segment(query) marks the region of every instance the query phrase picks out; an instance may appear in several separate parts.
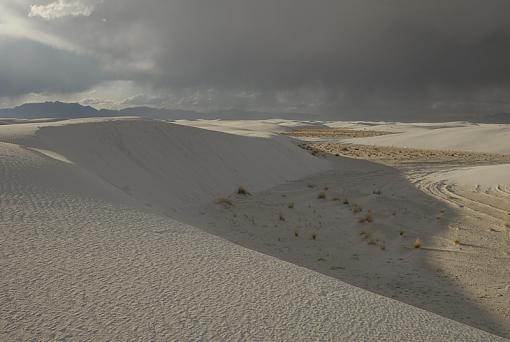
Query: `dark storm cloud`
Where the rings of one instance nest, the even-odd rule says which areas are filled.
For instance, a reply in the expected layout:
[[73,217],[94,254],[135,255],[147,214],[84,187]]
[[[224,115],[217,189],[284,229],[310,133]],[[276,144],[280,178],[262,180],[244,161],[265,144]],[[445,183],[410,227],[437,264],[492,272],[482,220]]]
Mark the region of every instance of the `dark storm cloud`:
[[307,99],[317,104],[316,109],[333,113],[343,110],[366,112],[385,108],[404,112],[417,111],[427,112],[443,108],[472,108],[474,97],[479,102],[493,102],[495,111],[501,106],[492,94],[500,94],[502,103],[510,87],[510,24],[507,17],[510,10],[510,2],[503,0],[480,1],[470,0],[431,1],[413,0],[320,0],[218,0],[214,1],[180,0],[164,1],[104,0],[89,17],[48,21],[38,20],[42,28],[79,44],[100,60],[103,67],[142,84],[171,91],[213,88],[225,100],[229,93],[246,92],[257,95],[261,106],[299,99],[308,91]]
[[81,91],[99,82],[103,79],[101,72],[93,59],[56,49],[42,44],[27,40],[0,40],[1,51],[0,56],[0,95],[5,96],[16,96],[34,92],[72,92]]

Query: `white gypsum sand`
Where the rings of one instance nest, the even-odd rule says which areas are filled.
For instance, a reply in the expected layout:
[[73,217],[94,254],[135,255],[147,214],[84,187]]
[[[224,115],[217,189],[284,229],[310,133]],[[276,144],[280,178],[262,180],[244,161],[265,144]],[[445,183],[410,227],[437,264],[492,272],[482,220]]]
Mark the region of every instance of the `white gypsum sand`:
[[[426,149],[451,150],[491,153],[510,154],[510,125],[506,124],[478,124],[457,122],[459,123],[427,124],[394,124],[370,125],[368,129],[375,130],[383,130],[399,133],[372,137],[346,140],[344,141],[359,144],[386,146],[393,146]],[[352,126],[356,128],[367,127],[359,124]]]
[[[228,210],[214,203],[219,196],[231,197],[236,208],[259,196],[232,195],[241,184],[250,191],[264,193],[274,186],[290,186],[289,198],[302,178],[336,171],[338,162],[345,172],[356,175],[361,164],[337,161],[330,162],[312,157],[283,137],[245,137],[138,119],[94,119],[6,125],[0,126],[0,215],[2,264],[0,282],[0,337],[4,340],[113,340],[430,340],[504,340],[493,335],[415,307],[355,287],[333,278],[242,247],[175,220],[219,222],[210,210]],[[415,193],[410,187],[398,194],[403,202]],[[372,191],[372,185],[361,178],[359,192]],[[370,172],[392,175],[390,170],[382,170],[365,163]],[[373,251],[361,250],[361,255],[377,255]],[[246,243],[259,240],[246,236]]]

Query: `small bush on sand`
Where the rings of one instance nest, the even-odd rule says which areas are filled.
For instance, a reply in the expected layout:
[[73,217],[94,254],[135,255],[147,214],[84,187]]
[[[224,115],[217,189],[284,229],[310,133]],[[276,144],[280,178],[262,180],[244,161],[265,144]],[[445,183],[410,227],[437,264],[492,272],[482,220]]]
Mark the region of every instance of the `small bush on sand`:
[[220,198],[216,201],[218,204],[222,204],[223,206],[228,207],[233,206],[233,202],[230,199],[222,197]]
[[418,238],[417,238],[414,243],[414,248],[417,249],[421,248],[422,243],[420,239]]
[[456,239],[453,241],[454,245],[460,245],[460,241],[457,239]]
[[356,214],[357,213],[361,212],[362,210],[362,209],[359,205],[355,204],[354,204],[351,209],[352,212]]
[[295,230],[294,235],[295,237],[299,237],[299,233],[296,231]]
[[326,199],[326,193],[324,192],[320,192],[318,195],[318,199]]
[[240,186],[238,189],[237,193],[240,195],[250,195],[250,191],[249,193],[243,186]]
[[281,221],[285,221],[285,218],[284,217],[280,212],[279,217],[280,222]]
[[289,209],[293,209],[294,208],[294,204],[295,203],[292,202],[288,203],[288,207]]
[[359,222],[362,223],[366,222],[369,223],[373,222],[373,216],[370,210],[369,210],[367,214],[364,217],[360,218]]
[[317,234],[315,233],[312,234],[312,239],[315,240],[317,239]]
[[361,238],[365,240],[369,238],[370,237],[370,233],[363,231],[362,231],[359,233]]
[[346,199],[344,199],[343,203],[344,205],[348,205],[349,203],[350,202]]

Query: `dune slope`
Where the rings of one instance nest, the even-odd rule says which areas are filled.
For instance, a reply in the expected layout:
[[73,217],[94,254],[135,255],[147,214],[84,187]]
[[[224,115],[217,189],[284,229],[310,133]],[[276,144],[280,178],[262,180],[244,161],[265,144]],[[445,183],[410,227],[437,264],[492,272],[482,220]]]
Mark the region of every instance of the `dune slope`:
[[150,206],[155,206],[167,213],[172,213],[187,206],[206,203],[235,191],[241,185],[253,192],[329,168],[328,162],[310,156],[282,137],[271,137],[271,139],[242,137],[218,132],[214,132],[157,121],[139,120],[118,120],[91,120],[75,124],[47,124],[20,132],[21,128],[17,128],[16,134],[4,134],[10,141],[35,149],[49,157],[66,160],[95,175],[132,197]]
[[[494,341],[503,339],[402,303],[376,295],[314,272],[241,247],[174,220],[142,205],[145,200],[155,203],[167,194],[160,209],[192,205],[194,201],[210,199],[224,191],[231,191],[240,181],[256,190],[327,166],[280,140],[257,141],[158,123],[120,120],[54,125],[18,128],[15,136],[9,136],[9,126],[4,126],[0,132],[0,248],[2,255],[0,277],[0,340],[7,340],[113,340],[433,340]],[[289,163],[299,171],[284,168]]]
[[[426,149],[453,150],[505,154],[510,154],[510,125],[480,124],[466,124],[462,125],[442,126],[429,126],[421,127],[405,125],[395,125],[391,127],[392,131],[401,133],[365,138],[346,140],[349,142],[360,144],[417,148]],[[377,125],[371,129],[377,129]]]

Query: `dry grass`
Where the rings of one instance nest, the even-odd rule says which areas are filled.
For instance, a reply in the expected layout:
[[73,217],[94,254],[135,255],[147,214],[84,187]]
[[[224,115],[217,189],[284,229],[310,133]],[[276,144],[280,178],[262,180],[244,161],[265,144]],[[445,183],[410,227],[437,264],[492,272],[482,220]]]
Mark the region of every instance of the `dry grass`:
[[361,223],[365,223],[365,222],[369,223],[373,222],[373,216],[371,210],[369,210],[367,214],[364,217],[360,218],[359,222]]
[[246,188],[245,188],[242,186],[241,185],[238,189],[237,194],[242,195],[251,195],[250,192],[247,191]]
[[374,238],[373,238],[371,233],[365,231],[361,231],[360,233],[360,237],[364,240],[366,240],[368,245],[377,246],[382,250],[384,250],[386,249],[385,242],[386,241]]
[[217,199],[216,203],[221,204],[226,207],[228,207],[233,206],[233,202],[229,199],[224,197],[221,197]]
[[303,127],[284,134],[291,136],[298,137],[332,137],[353,138],[368,137],[384,135],[388,134],[392,134],[394,132],[388,132],[369,130],[364,129],[342,128],[327,128],[307,127]]
[[346,145],[339,143],[322,142],[320,143],[310,143],[303,146],[307,150],[326,153],[334,155],[338,154],[345,157],[377,160],[391,164],[412,161],[423,161],[421,160],[434,161],[489,162],[507,163],[510,162],[510,156],[506,155],[486,153],[459,151],[446,151],[406,148],[373,146],[367,145]]
[[293,209],[294,207],[294,202],[290,202],[289,204],[288,202],[288,207],[289,209]]
[[324,191],[319,193],[317,198],[320,199],[326,199],[326,194]]
[[418,238],[417,238],[414,243],[414,248],[417,249],[421,248],[422,244],[422,241]]
[[362,211],[362,209],[359,205],[355,204],[351,207],[351,211],[355,214],[358,213]]
[[457,239],[456,239],[453,241],[454,245],[460,245],[461,244],[459,240]]

